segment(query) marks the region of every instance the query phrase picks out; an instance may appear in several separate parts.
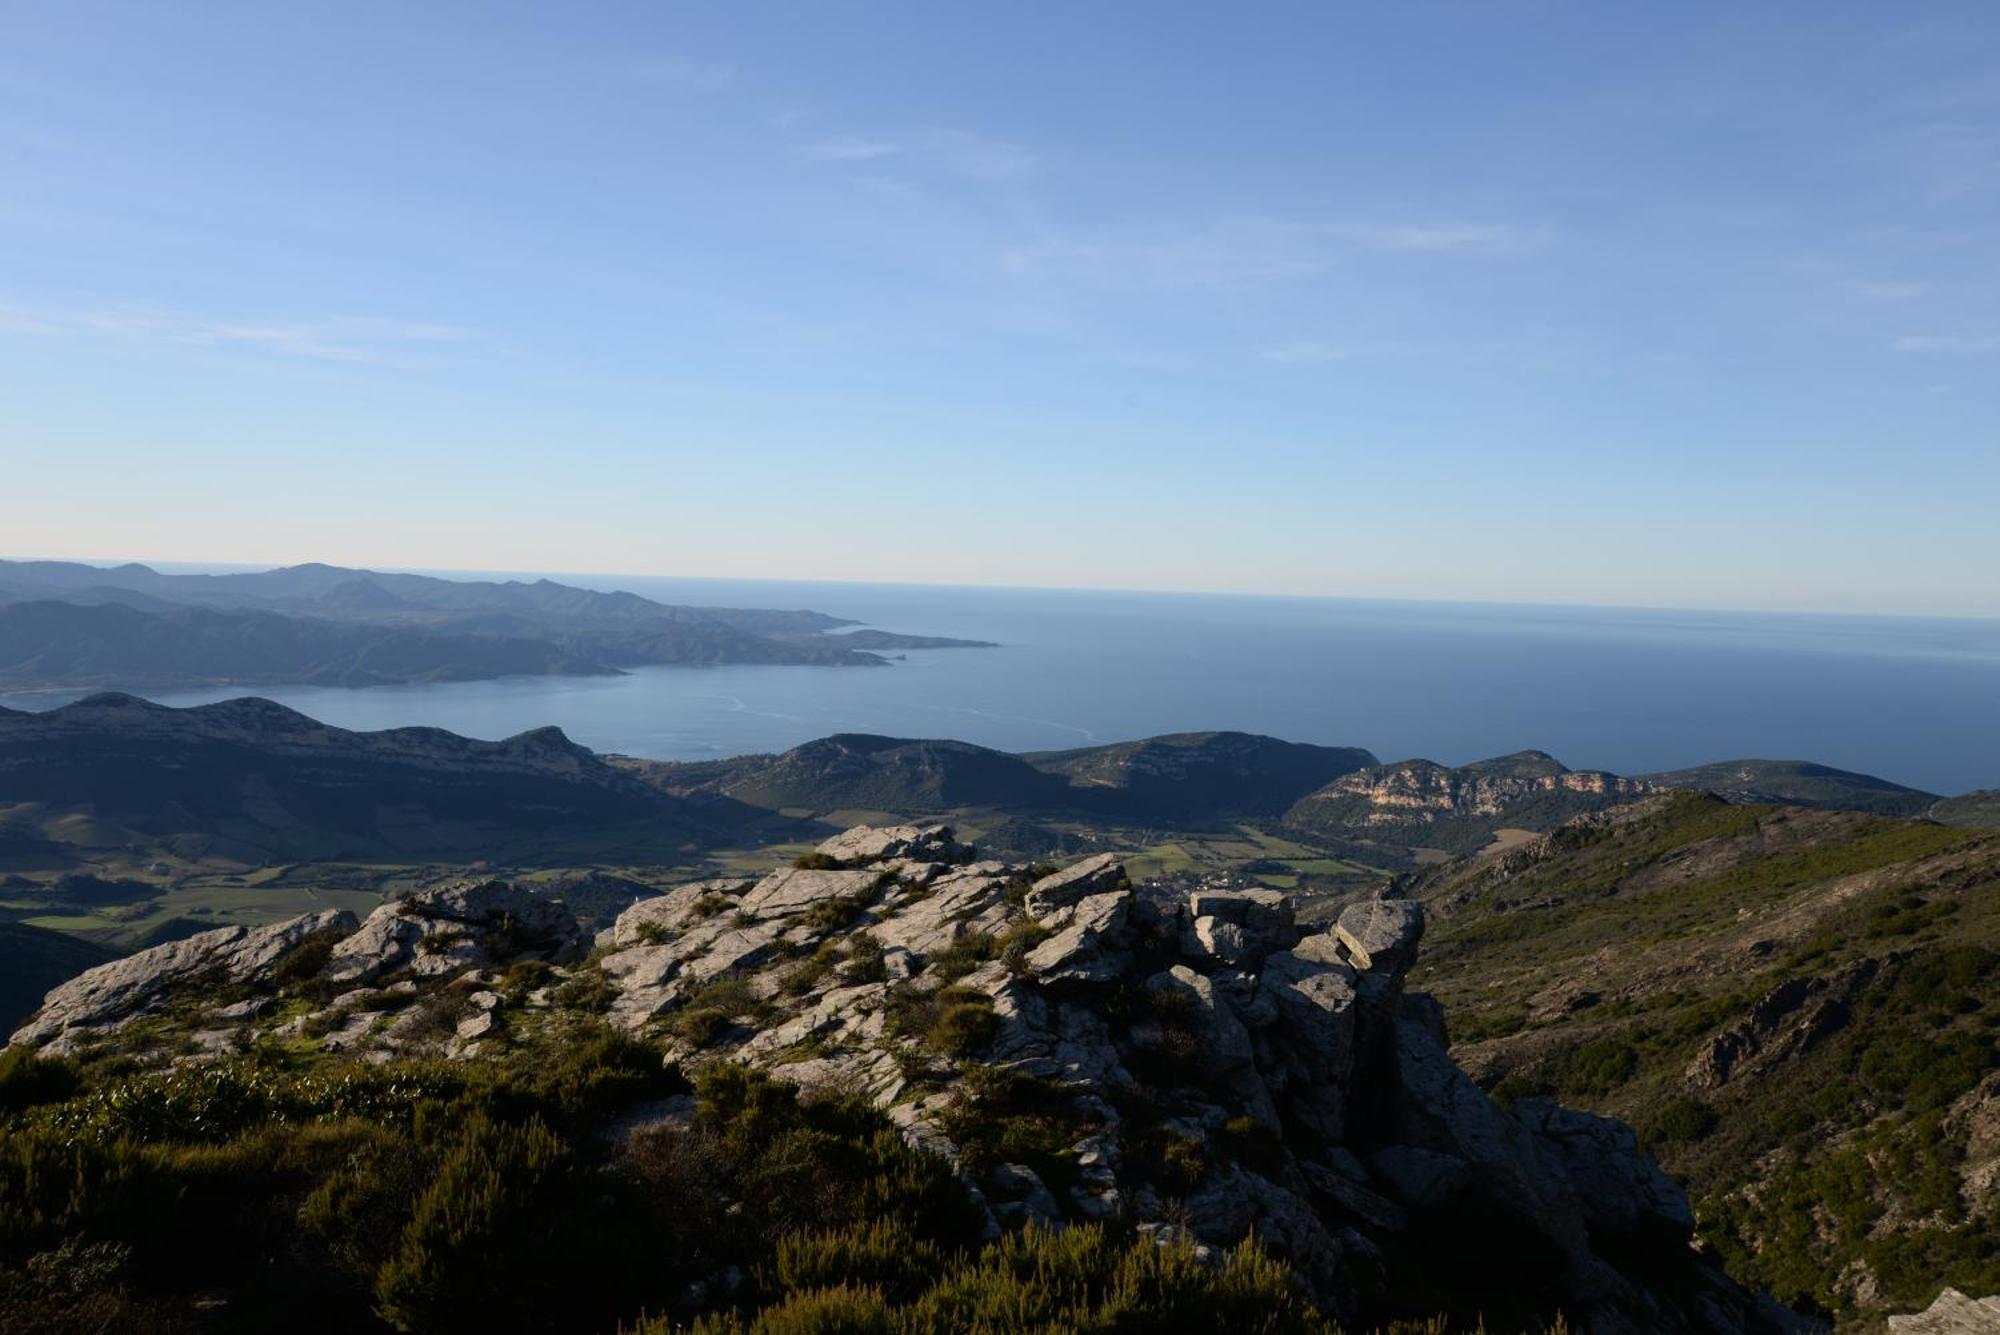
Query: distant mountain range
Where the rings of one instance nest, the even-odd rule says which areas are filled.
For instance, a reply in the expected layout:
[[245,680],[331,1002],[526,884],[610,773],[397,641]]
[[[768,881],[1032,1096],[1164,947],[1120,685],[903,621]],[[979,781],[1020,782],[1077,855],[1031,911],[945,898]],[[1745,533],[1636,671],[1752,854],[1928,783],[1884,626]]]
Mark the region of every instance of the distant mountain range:
[[1376,760],[1366,750],[1317,746],[1235,732],[1200,732],[1065,751],[1017,755],[958,741],[838,734],[779,753],[700,763],[637,762],[651,781],[676,792],[712,792],[757,805],[816,814],[862,810],[933,814],[967,808],[988,808],[1041,816],[1098,817],[1168,824],[1279,815],[1297,794]]
[[82,813],[95,840],[150,842],[253,861],[319,858],[534,857],[554,845],[604,847],[625,838],[690,850],[759,840],[779,825],[870,811],[909,816],[980,812],[1006,820],[1193,830],[1249,821],[1284,827],[1381,867],[1406,866],[1420,850],[1477,851],[1502,830],[1546,831],[1573,817],[1723,774],[1722,797],[1871,812],[1920,808],[1966,826],[2000,823],[1993,793],[1942,800],[1869,777],[1802,763],[1742,761],[1638,778],[1567,769],[1546,753],[1528,752],[1454,768],[1419,759],[1383,766],[1368,752],[1224,731],[1178,734],[1075,750],[1019,755],[956,741],[836,734],[780,753],[689,764],[597,755],[549,727],[492,743],[424,727],[361,733],[328,726],[266,700],[245,698],[180,710],[109,692],[43,713],[0,709],[0,853],[31,860],[71,836],[57,818]]
[[121,694],[102,694],[47,712],[0,711],[0,831],[29,839],[74,833],[65,816],[87,816],[85,836],[93,845],[155,842],[191,858],[211,854],[251,862],[317,858],[500,857],[583,836],[610,843],[622,832],[666,844],[710,845],[735,828],[726,802],[678,798],[638,780],[548,727],[494,743],[423,727],[361,733],[331,727],[266,700],[247,698],[178,710]]
[[172,575],[134,564],[106,568],[76,563],[0,561],[0,687],[164,687],[211,684],[304,683],[350,686],[532,675],[606,675],[646,665],[727,664],[884,665],[884,651],[988,646],[984,642],[899,634],[876,629],[842,631],[854,622],[812,611],[675,606],[628,593],[582,589],[549,581],[465,581],[310,564],[260,572],[218,575]]
[[815,817],[874,811],[916,815],[982,809],[1031,818],[1127,821],[1173,827],[1251,819],[1275,822],[1370,860],[1399,866],[1418,848],[1458,854],[1484,848],[1502,830],[1545,832],[1574,817],[1670,789],[1712,790],[1732,802],[1773,802],[1821,808],[1931,817],[1954,825],[2000,824],[2000,793],[1945,799],[1870,776],[1799,761],[1736,760],[1685,770],[1635,776],[1571,770],[1546,753],[1530,751],[1454,767],[1418,758],[1383,765],[1367,750],[1310,745],[1227,731],[1178,734],[1066,751],[1014,754],[956,741],[841,734],[805,743],[784,753],[693,763],[618,760],[671,792],[719,794],[754,805]]

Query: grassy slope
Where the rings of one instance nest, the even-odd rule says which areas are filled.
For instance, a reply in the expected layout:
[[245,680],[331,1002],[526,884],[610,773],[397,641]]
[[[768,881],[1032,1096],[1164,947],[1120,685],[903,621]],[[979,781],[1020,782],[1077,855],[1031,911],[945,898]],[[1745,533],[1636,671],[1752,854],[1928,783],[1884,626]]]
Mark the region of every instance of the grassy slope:
[[[1444,1001],[1462,1061],[1503,1094],[1549,1093],[1628,1118],[1697,1200],[1706,1235],[1744,1279],[1774,1287],[1780,1296],[1850,1317],[1926,1303],[1943,1281],[1983,1293],[2000,1287],[2000,1194],[1973,1169],[2000,1147],[1986,1144],[2000,1109],[1995,1047],[2000,985],[2000,835],[1866,815],[1723,803],[1692,793],[1653,800],[1559,832],[1546,846],[1433,873],[1414,888],[1434,909],[1423,965],[1414,981]],[[1715,1036],[1787,980],[1856,980],[1846,1003],[1827,1012],[1818,1038],[1784,1059],[1745,1063],[1720,1087],[1706,1087],[1688,1068]]]

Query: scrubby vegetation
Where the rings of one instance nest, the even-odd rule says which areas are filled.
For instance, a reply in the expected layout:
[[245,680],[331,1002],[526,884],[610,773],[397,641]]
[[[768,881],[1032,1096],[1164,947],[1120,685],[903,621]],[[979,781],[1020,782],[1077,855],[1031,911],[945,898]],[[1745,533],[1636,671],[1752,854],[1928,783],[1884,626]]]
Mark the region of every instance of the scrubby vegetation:
[[1620,817],[1560,830],[1546,849],[1433,875],[1421,888],[1436,908],[1416,982],[1440,994],[1462,1057],[1502,1101],[1540,1095],[1626,1117],[1695,1201],[1703,1235],[1737,1278],[1805,1309],[1842,1317],[1926,1305],[1944,1282],[1980,1294],[2000,1289],[2000,1199],[1972,1158],[1974,1123],[2000,1113],[2000,843],[1992,834],[1864,815],[1733,805],[1687,793]]
[[[1284,1269],[1253,1243],[1237,1249],[1217,1265],[1201,1259],[1191,1243],[1124,1239],[1092,1224],[1052,1233],[1031,1228],[977,1251],[948,1256],[894,1225],[875,1224],[801,1236],[784,1248],[764,1285],[769,1295],[749,1313],[727,1313],[697,1323],[698,1335],[932,1335],[968,1331],[1032,1331],[1095,1332],[1207,1330],[1275,1335],[1332,1331],[1334,1327],[1293,1294]],[[663,1320],[643,1324],[632,1335],[667,1335],[676,1328]]]
[[[688,1085],[646,1044],[583,1027],[505,1061],[304,1064],[272,1049],[173,1070],[83,1069],[17,1051],[0,1060],[0,1328],[13,1332],[265,1330],[446,1332],[507,1330],[752,1331],[1143,1330],[1191,1320],[1216,1329],[1277,1332],[1330,1330],[1297,1295],[1282,1266],[1251,1245],[1212,1265],[1184,1244],[1165,1246],[1095,1226],[980,1243],[984,1220],[945,1161],[910,1148],[878,1111],[848,1101],[803,1101],[794,1089],[740,1067],[718,1063]],[[994,1090],[1011,1110],[973,1152],[1027,1156],[1066,1128],[1039,1129],[1031,1091]],[[650,1110],[641,1129],[611,1135],[618,1117]]]

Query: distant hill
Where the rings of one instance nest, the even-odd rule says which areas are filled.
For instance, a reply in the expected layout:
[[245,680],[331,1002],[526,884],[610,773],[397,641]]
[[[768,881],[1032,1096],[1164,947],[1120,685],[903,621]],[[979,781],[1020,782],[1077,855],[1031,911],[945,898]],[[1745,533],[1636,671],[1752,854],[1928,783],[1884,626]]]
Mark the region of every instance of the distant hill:
[[89,605],[40,601],[0,605],[0,685],[142,686],[151,688],[239,682],[364,686],[400,682],[471,680],[511,675],[611,675],[619,671],[601,659],[550,641],[407,626],[386,626],[290,617],[268,612],[227,612],[198,607],[169,607],[156,612],[112,602]]
[[700,765],[653,767],[659,781],[672,788],[699,787],[763,807],[824,812],[861,809],[923,814],[979,806],[1040,811],[1065,808],[1069,789],[1062,779],[1036,769],[1019,756],[959,741],[894,738],[863,734],[838,734],[806,743],[778,755],[754,756]]
[[806,743],[785,753],[685,764],[635,762],[651,780],[674,792],[708,791],[765,807],[821,813],[866,809],[915,814],[979,808],[1001,810],[1018,816],[1136,821],[1172,825],[1275,813],[1325,779],[1374,760],[1365,750],[1312,746],[1232,731],[1173,735],[1076,750],[1019,755],[957,741],[840,734]]
[[1926,817],[1947,825],[1970,827],[2000,828],[2000,789],[1987,789],[1968,793],[1957,797],[1941,799],[1925,811]]
[[1628,801],[1656,790],[1651,784],[1598,771],[1572,771],[1544,752],[1526,751],[1453,768],[1420,758],[1348,772],[1292,804],[1283,817],[1285,825],[1322,837],[1380,846],[1388,850],[1427,848],[1462,854],[1486,846],[1500,829],[1547,830],[1576,815]]
[[1451,864],[1403,884],[1430,908],[1424,959],[1410,982],[1435,991],[1449,1016],[1454,1054],[1480,1082],[1508,1099],[1547,1096],[1627,1118],[1696,1201],[1701,1235],[1737,1278],[1869,1329],[1864,1318],[1923,1305],[1947,1282],[1982,1294],[2000,1286],[1992,1230],[2000,1205],[2000,1046],[1992,1017],[2000,1010],[2000,835],[1854,811],[1727,803],[1709,794],[1671,792],[1582,817],[1507,855]]
[[73,936],[17,922],[0,922],[0,1031],[8,1032],[38,1008],[46,992],[84,971],[118,957],[115,952]]
[[1718,762],[1682,769],[1637,776],[1661,787],[1696,789],[1711,792],[1733,801],[1785,803],[1829,809],[1861,811],[1906,816],[1921,814],[1940,800],[1938,796],[1871,776],[1803,761],[1746,759]]
[[266,571],[219,575],[169,575],[137,564],[106,568],[67,562],[0,562],[0,685],[155,687],[166,685],[306,682],[347,686],[520,675],[601,674],[647,665],[768,664],[879,667],[888,661],[875,651],[989,646],[985,642],[909,635],[873,628],[834,635],[851,621],[814,611],[675,606],[627,592],[593,591],[549,581],[454,580],[311,564]]
[[531,856],[534,849],[581,839],[610,844],[621,834],[659,841],[714,842],[731,814],[723,801],[687,802],[639,781],[549,727],[491,743],[423,727],[364,733],[330,727],[267,700],[248,698],[176,710],[125,695],[103,694],[43,713],[0,712],[0,803],[22,803],[49,814],[81,810],[145,840],[168,841],[192,854],[211,851],[250,860],[386,856]]
[[1087,748],[1027,754],[1023,759],[1042,771],[1064,777],[1072,787],[1089,790],[1100,800],[1158,817],[1174,815],[1278,815],[1304,794],[1342,775],[1379,763],[1374,755],[1363,749],[1316,746],[1245,733],[1212,731],[1175,734]]

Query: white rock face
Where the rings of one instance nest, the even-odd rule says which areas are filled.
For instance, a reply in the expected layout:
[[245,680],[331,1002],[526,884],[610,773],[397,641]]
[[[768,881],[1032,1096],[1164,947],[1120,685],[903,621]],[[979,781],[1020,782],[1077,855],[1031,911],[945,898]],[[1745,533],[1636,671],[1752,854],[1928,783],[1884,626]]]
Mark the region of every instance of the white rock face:
[[236,984],[261,979],[302,942],[317,935],[352,932],[357,924],[352,912],[331,909],[259,928],[227,927],[158,946],[87,971],[46,994],[41,1011],[14,1032],[12,1044],[46,1045],[53,1051],[66,1051],[88,1033],[100,1032],[132,1018],[160,996],[172,983],[198,975],[217,977]]
[[1128,957],[1122,946],[1133,897],[1129,887],[1088,896],[1068,908],[1056,910],[1041,922],[1044,927],[1053,927],[1055,933],[1025,955],[1023,967],[1046,983],[1106,983],[1118,977]]
[[447,974],[535,949],[556,958],[578,946],[580,934],[576,920],[558,900],[500,881],[460,882],[422,891],[374,910],[355,933],[336,945],[322,977],[332,983],[367,983],[406,969],[425,976]]
[[1887,1318],[1888,1329],[1896,1335],[2000,1335],[2000,1295],[1976,1300],[1953,1288],[1946,1288],[1929,1308],[1918,1314],[1894,1315]]
[[856,827],[826,840],[817,847],[817,852],[842,863],[869,864],[895,859],[905,859],[922,863],[951,864],[970,860],[971,851],[955,843],[953,827],[943,824],[881,827]]
[[1028,912],[1039,919],[1044,919],[1086,897],[1114,890],[1126,878],[1123,866],[1112,853],[1092,856],[1037,881],[1028,893],[1025,902]]
[[763,918],[787,916],[805,911],[820,901],[871,895],[881,879],[881,873],[873,869],[837,870],[809,870],[789,868],[769,874],[741,897],[741,911]]
[[697,906],[704,902],[733,901],[751,884],[747,880],[720,879],[696,882],[680,886],[665,894],[637,901],[620,913],[611,926],[598,934],[595,944],[601,948],[621,948],[680,932],[697,919]]
[[1413,960],[1424,929],[1422,914],[1418,906],[1407,901],[1378,900],[1367,903],[1350,905],[1343,909],[1334,928],[1334,935],[1360,969],[1406,969]]

